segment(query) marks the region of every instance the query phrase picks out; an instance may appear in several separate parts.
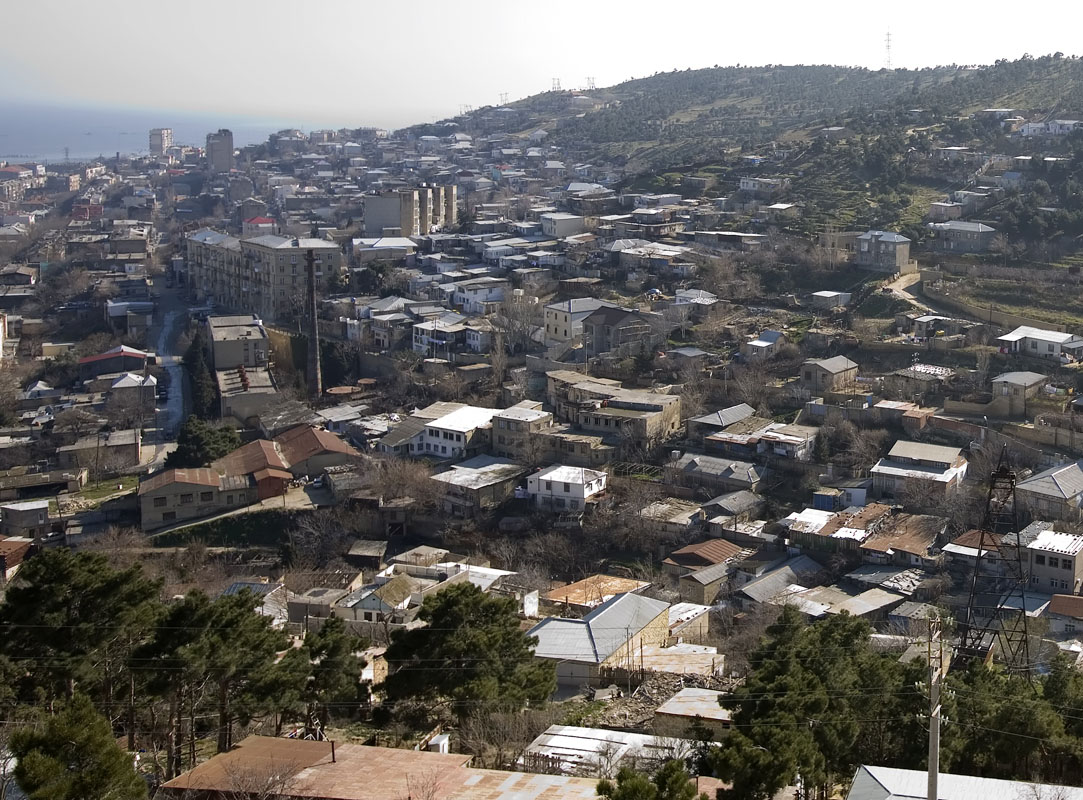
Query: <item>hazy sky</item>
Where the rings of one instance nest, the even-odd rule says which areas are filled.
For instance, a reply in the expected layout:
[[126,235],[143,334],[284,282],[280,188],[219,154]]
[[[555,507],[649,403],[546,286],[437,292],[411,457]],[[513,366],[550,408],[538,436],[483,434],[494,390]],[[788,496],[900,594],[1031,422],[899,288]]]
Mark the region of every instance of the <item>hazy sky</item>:
[[457,114],[461,105],[497,104],[503,92],[513,99],[549,89],[555,77],[565,89],[584,87],[589,75],[601,86],[676,68],[773,63],[836,63],[880,68],[885,65],[885,32],[891,30],[893,66],[988,63],[997,59],[1078,50],[1083,1],[1056,0],[1031,7],[1001,0],[979,3],[818,0],[759,2],[740,0],[573,0],[435,2],[431,0],[184,0],[178,3],[155,0],[33,0],[6,4],[1,17],[8,34],[0,51],[0,98],[71,104],[252,115],[310,127],[326,124],[371,124],[395,127]]

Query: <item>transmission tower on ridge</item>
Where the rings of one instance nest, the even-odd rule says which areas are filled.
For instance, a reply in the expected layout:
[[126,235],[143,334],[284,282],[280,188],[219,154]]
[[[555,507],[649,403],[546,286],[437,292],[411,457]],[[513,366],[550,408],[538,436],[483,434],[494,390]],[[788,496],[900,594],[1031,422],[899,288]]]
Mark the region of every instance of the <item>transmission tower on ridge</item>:
[[890,30],[886,32],[885,41],[886,63],[886,69],[891,70],[892,68],[891,41],[891,35]]
[[508,101],[509,93],[505,92],[499,94],[500,102],[502,106],[506,105]]
[[552,80],[552,86],[551,91],[557,92],[561,91],[561,83],[559,78],[555,77]]
[[595,78],[591,76],[587,76],[587,90],[593,91],[596,87],[595,82]]
[[[974,661],[988,662],[997,654],[1009,671],[1029,677],[1031,673],[1026,607],[1026,587],[1029,579],[1025,547],[1020,536],[1015,494],[1016,476],[1009,464],[1005,447],[990,478],[985,514],[977,537],[975,561],[971,577],[967,607],[960,625],[960,639],[952,662],[957,668]],[[994,569],[984,568],[986,553],[998,553],[1004,568],[1003,576],[996,575]]]

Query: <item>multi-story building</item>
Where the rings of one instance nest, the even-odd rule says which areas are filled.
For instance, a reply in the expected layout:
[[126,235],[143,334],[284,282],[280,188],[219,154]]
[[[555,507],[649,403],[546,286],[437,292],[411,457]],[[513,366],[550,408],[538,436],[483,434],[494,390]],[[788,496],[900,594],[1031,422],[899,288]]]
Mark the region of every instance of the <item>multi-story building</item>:
[[215,173],[232,171],[234,164],[234,154],[233,133],[227,129],[221,129],[215,133],[208,134],[206,138],[206,157],[209,170]]
[[212,316],[207,319],[207,327],[210,335],[211,355],[211,364],[214,369],[232,369],[242,366],[247,367],[264,367],[268,364],[269,338],[261,320],[257,316],[251,315]]
[[343,257],[340,249],[334,242],[312,238],[290,238],[268,235],[239,240],[208,228],[187,236],[188,269],[190,289],[195,299],[230,309],[254,314],[262,319],[276,321],[294,317],[302,311],[307,289],[304,254],[311,249],[315,257],[315,274],[317,294],[322,294],[330,278],[343,270]]
[[404,189],[378,194],[364,195],[364,233],[366,237],[397,236],[408,237],[421,235],[421,216],[419,212],[419,191],[415,189]]
[[492,419],[492,451],[494,455],[511,459],[525,464],[545,463],[551,449],[542,443],[535,434],[552,426],[553,422],[552,414],[541,409],[541,404],[528,401],[498,412]]
[[909,263],[910,239],[896,233],[876,230],[871,230],[856,237],[856,264],[873,270],[893,273],[898,272]]
[[1064,593],[1077,594],[1083,583],[1083,559],[1079,556],[1083,548],[1083,536],[1046,530],[1038,535],[1034,541],[1027,545],[1031,589],[1046,594]]
[[427,235],[436,230],[454,227],[457,223],[457,187],[453,185],[445,186],[422,186],[364,195],[364,233],[366,237],[400,236],[405,237]]
[[150,130],[149,135],[149,151],[152,156],[161,156],[165,154],[166,150],[173,146],[173,132],[171,128],[155,128]]

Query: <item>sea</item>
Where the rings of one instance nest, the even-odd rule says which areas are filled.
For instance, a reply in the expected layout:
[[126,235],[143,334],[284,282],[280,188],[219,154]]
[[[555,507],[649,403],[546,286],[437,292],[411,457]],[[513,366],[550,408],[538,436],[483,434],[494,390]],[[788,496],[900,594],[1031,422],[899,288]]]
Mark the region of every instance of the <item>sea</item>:
[[[220,115],[144,110],[73,107],[21,104],[16,102],[0,105],[0,161],[72,162],[114,157],[119,152],[122,156],[145,155],[149,151],[149,129],[160,127],[173,129],[174,144],[204,146],[207,133],[226,127],[232,131],[236,147],[265,142],[270,134],[285,128],[309,129],[296,120],[275,120],[236,115]],[[317,128],[342,126],[313,125]]]

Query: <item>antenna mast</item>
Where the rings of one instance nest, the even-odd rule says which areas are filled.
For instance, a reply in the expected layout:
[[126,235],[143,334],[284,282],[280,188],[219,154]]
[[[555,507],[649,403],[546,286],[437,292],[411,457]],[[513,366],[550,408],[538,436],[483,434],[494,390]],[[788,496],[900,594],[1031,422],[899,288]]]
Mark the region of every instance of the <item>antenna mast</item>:
[[886,65],[886,69],[892,70],[891,39],[891,32],[888,30],[885,37]]
[[561,83],[559,78],[555,77],[552,80],[552,86],[551,91],[557,92],[561,91]]

